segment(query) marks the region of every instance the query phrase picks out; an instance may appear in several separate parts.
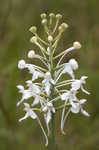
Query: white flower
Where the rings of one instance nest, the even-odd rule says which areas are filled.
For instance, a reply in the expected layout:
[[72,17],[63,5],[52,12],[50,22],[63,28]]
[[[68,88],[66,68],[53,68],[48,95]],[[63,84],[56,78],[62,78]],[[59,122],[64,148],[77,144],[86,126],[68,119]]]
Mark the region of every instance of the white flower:
[[44,112],[50,111],[49,110],[53,112],[54,113],[55,113],[55,109],[52,103],[50,102],[44,103],[45,107],[44,105],[42,109]]
[[35,99],[36,95],[40,95],[40,91],[41,93],[39,86],[38,86],[31,82],[33,81],[29,80],[27,81],[26,81],[28,88],[29,89],[24,90],[24,87],[20,85],[17,86],[17,88],[18,88],[20,93],[22,93],[22,98],[21,99],[17,104],[18,107],[23,101],[32,97],[34,97]]
[[73,105],[71,108],[71,112],[74,113],[79,113],[81,111],[82,114],[89,117],[90,116],[82,107],[82,106],[86,101],[87,100],[83,99],[81,100],[76,103],[75,104],[75,108]]
[[76,95],[77,93],[78,92],[72,89],[71,90],[67,92],[62,94],[61,97],[61,99],[65,101],[65,103],[66,103],[70,102],[68,103],[74,106],[74,102],[79,100],[77,99]]
[[72,108],[68,109],[68,110],[64,118],[65,108],[64,108],[62,112],[61,125],[61,130],[64,135],[64,131],[63,130],[65,122],[70,112],[75,113],[76,114],[80,112],[84,115],[88,117],[90,116],[82,107],[82,105],[87,101],[85,99],[79,100],[70,107]]
[[24,69],[26,64],[24,60],[20,60],[18,63],[18,68],[20,69]]
[[30,74],[32,74],[32,81],[37,80],[35,79],[42,78],[44,75],[44,73],[40,71],[37,71],[34,66],[35,65],[30,64],[26,64],[26,68],[28,68]]
[[31,109],[29,104],[28,103],[24,103],[25,108],[24,109],[26,112],[25,116],[23,118],[19,119],[19,123],[20,122],[23,120],[28,118],[29,117],[33,118],[31,119],[36,119],[37,117],[36,113]]
[[54,80],[51,78],[51,76],[50,72],[46,72],[48,73],[45,73],[44,80],[41,82],[44,84],[44,88],[47,95],[50,95],[51,91],[51,88],[52,84],[55,84]]
[[33,58],[35,55],[35,51],[34,50],[30,50],[28,53],[28,58]]
[[78,64],[76,60],[75,59],[71,59],[68,63],[65,64],[63,69],[62,74],[67,73],[74,79],[75,77],[73,71],[74,70],[78,69]]
[[31,117],[33,119],[37,119],[38,122],[41,128],[46,140],[46,147],[48,144],[48,139],[43,127],[38,117],[35,112],[34,112],[32,108],[29,107],[31,106],[27,103],[24,103],[25,108],[24,109],[26,112],[25,116],[20,119],[19,118],[19,122],[20,122],[28,118],[29,117]]
[[32,74],[32,81],[33,81],[39,78],[44,77],[44,73],[42,72],[37,70],[34,66],[35,65],[30,64],[26,64],[24,60],[20,60],[18,64],[18,68],[21,69],[28,68],[30,74]]
[[34,106],[38,104],[40,102],[41,98],[39,95],[35,95],[34,98],[34,102],[33,100],[32,106]]
[[30,64],[26,64],[26,67],[29,71],[29,73],[33,74],[35,69],[34,65]]
[[36,80],[36,79],[44,77],[44,73],[40,72],[35,70],[32,77],[32,81]]
[[[64,105],[68,103],[69,104],[75,108],[75,103],[73,102],[78,102],[78,100],[76,96],[77,92],[78,91],[75,91],[71,89],[71,90],[66,92],[61,95],[61,99],[65,101],[65,104]],[[65,115],[65,107],[64,107],[62,111],[61,122],[61,130],[63,133],[64,124],[67,117],[70,112],[69,110],[68,113]],[[64,114],[65,116],[64,118]]]
[[28,84],[26,85],[30,88],[28,88],[32,93],[34,95],[42,93],[41,92],[40,88],[37,84],[36,86],[35,83],[34,83],[30,80],[29,80],[25,82]]
[[24,100],[25,99],[30,99],[28,98],[32,97],[32,93],[29,89],[25,90],[24,91],[24,86],[22,90],[21,86],[18,85],[17,88],[18,88],[20,93],[22,93],[22,98],[21,99],[17,104],[18,107]]
[[55,113],[55,109],[52,103],[50,102],[48,102],[43,105],[46,105],[42,107],[42,111],[46,112],[44,113],[44,117],[48,131],[48,136],[49,134],[49,124],[52,117],[52,113]]
[[79,79],[81,80],[74,80],[71,85],[72,89],[73,90],[77,91],[78,90],[81,88],[82,91],[87,94],[91,94],[83,88],[83,84],[87,83],[86,82],[85,79],[89,78],[87,76],[83,76]]

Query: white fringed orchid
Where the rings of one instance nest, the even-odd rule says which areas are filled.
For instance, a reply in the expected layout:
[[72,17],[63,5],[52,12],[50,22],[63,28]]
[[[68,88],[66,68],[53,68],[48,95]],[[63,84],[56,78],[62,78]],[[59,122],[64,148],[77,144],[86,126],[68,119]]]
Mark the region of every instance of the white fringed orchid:
[[72,113],[79,113],[81,111],[82,114],[89,117],[90,116],[82,107],[82,106],[86,101],[86,99],[81,99],[83,100],[80,100],[72,106],[70,110],[71,110]]
[[19,120],[20,123],[21,121],[28,118],[29,117],[33,118],[31,119],[36,119],[37,117],[36,113],[31,109],[29,104],[28,103],[24,103],[25,109],[24,107],[24,111],[26,111],[26,113],[24,117],[20,119]]
[[54,81],[51,77],[51,76],[50,72],[46,72],[44,78],[45,79],[41,82],[44,84],[44,89],[47,95],[49,96],[51,92],[51,85],[54,85]]
[[44,111],[45,112],[44,117],[48,131],[48,136],[49,134],[49,130],[50,132],[49,128],[49,124],[52,117],[52,113],[55,113],[55,108],[54,108],[52,103],[50,102],[45,103],[42,107],[42,111]]
[[85,79],[89,78],[87,76],[83,76],[79,79],[81,80],[74,80],[71,85],[72,89],[77,91],[78,90],[81,88],[81,90],[85,93],[89,95],[90,93],[83,88],[83,84],[87,83],[86,82]]
[[[82,106],[86,101],[87,100],[83,99],[79,100],[77,97],[78,92],[83,92],[87,94],[91,94],[83,88],[83,86],[86,82],[87,76],[83,76],[79,79],[76,79],[75,77],[74,70],[75,72],[78,68],[78,62],[73,58],[72,58],[66,63],[62,62],[65,55],[72,51],[76,50],[81,48],[81,44],[77,41],[73,43],[71,47],[67,49],[56,55],[55,51],[56,51],[58,43],[62,35],[62,34],[68,26],[67,24],[63,23],[59,26],[59,20],[63,17],[59,14],[56,15],[56,23],[54,28],[49,28],[53,23],[51,16],[53,16],[52,14],[48,15],[50,16],[49,22],[48,23],[46,18],[46,14],[42,14],[41,16],[42,20],[42,24],[47,37],[46,40],[42,40],[37,33],[37,28],[34,26],[30,28],[30,31],[35,35],[29,40],[38,47],[41,53],[41,55],[35,54],[35,50],[30,50],[27,55],[29,59],[36,59],[41,61],[42,65],[37,64],[37,65],[32,64],[30,63],[26,63],[25,60],[19,60],[18,64],[18,68],[22,70],[23,69],[28,69],[29,73],[33,76],[30,77],[32,78],[25,82],[27,87],[25,90],[25,86],[19,85],[17,87],[22,95],[21,99],[17,104],[18,107],[22,102],[24,102],[24,109],[26,112],[25,116],[23,118],[19,119],[19,122],[30,117],[34,120],[34,119],[37,120],[44,134],[46,141],[46,145],[48,145],[48,137],[43,127],[38,115],[40,114],[41,112],[44,117],[44,120],[48,131],[48,135],[50,135],[50,123],[52,120],[54,115],[55,117],[57,113],[57,111],[62,109],[61,122],[61,129],[62,133],[64,133],[63,128],[64,130],[64,125],[69,113],[73,113],[76,114],[81,112],[84,116],[89,116],[89,114],[84,110]],[[62,75],[65,75],[63,74],[68,74],[71,79],[70,80],[62,79]],[[58,28],[58,33],[56,37],[55,37],[54,33],[55,33]],[[67,90],[65,86],[69,85],[70,89]],[[28,99],[32,98],[32,103],[31,105],[29,100]],[[61,101],[58,104],[57,101]],[[37,115],[36,111],[39,114]],[[49,23],[49,27],[47,24]],[[25,102],[24,101],[27,101],[27,103]]]

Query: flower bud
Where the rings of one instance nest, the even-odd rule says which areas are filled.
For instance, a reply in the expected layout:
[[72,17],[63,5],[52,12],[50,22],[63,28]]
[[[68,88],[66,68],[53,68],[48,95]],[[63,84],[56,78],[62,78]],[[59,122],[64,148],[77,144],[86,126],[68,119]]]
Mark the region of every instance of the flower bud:
[[41,14],[41,19],[45,19],[46,18],[46,14],[44,13]]
[[47,23],[47,19],[43,19],[42,22],[43,25],[46,25]]
[[59,30],[65,31],[66,29],[67,27],[68,29],[68,24],[64,23],[63,22],[59,28]]
[[73,47],[76,49],[80,49],[81,47],[81,46],[80,42],[77,42],[77,41],[73,43]]
[[24,69],[26,64],[24,60],[20,60],[18,63],[18,68],[20,69]]
[[35,43],[37,41],[37,37],[35,36],[33,36],[30,40],[31,43]]
[[53,41],[53,38],[50,34],[48,37],[48,41],[51,42]]
[[37,31],[37,30],[36,26],[32,26],[29,30],[31,32],[35,34]]
[[61,24],[58,29],[60,32],[62,29]]
[[56,17],[56,19],[61,19],[62,17],[62,15],[61,14],[57,14]]
[[35,51],[34,50],[30,50],[28,53],[28,58],[30,58],[30,59],[34,57],[35,55]]
[[54,19],[55,15],[54,13],[50,13],[49,15],[52,19],[53,17]]

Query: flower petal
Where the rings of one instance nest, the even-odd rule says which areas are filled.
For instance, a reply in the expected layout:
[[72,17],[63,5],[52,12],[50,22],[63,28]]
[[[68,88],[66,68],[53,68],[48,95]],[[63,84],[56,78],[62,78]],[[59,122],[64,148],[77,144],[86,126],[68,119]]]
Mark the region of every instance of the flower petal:
[[27,119],[29,116],[28,111],[25,115],[25,116],[20,119],[19,120],[20,123],[21,121]]
[[85,93],[89,95],[91,94],[82,87],[84,86],[81,86],[81,90]]
[[87,100],[86,99],[82,99],[79,101],[80,105],[84,104]]
[[34,100],[32,104],[32,106],[37,105],[39,102],[39,96],[35,96]]
[[24,106],[30,108],[30,105],[28,103],[24,103]]
[[23,96],[22,98],[19,102],[18,101],[16,105],[19,106],[24,100]]
[[81,113],[86,116],[89,117],[90,115],[83,109],[81,109]]
[[71,112],[74,113],[79,113],[80,109],[80,105],[78,103],[74,105],[76,106],[74,108],[72,105],[71,109]]
[[80,80],[74,80],[76,81],[72,82],[72,86],[71,84],[72,90],[76,90],[75,91],[79,89],[80,89],[81,84]]
[[51,112],[49,110],[46,115],[46,121],[48,125],[51,119]]
[[29,115],[32,119],[36,119],[37,117],[36,113],[32,110],[29,111]]
[[67,101],[69,98],[70,94],[67,92],[68,93],[64,93],[61,95],[61,99]]

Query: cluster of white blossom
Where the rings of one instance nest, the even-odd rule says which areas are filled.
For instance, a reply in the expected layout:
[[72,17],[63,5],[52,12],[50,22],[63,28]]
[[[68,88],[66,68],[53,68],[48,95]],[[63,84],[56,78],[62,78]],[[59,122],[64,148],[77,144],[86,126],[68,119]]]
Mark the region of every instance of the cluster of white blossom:
[[[42,14],[41,16],[44,29],[47,35],[47,40],[45,41],[40,38],[37,33],[37,30],[35,26],[31,27],[30,30],[34,35],[30,40],[30,42],[34,43],[37,47],[38,46],[41,52],[41,55],[36,54],[34,50],[30,50],[28,53],[28,58],[33,59],[38,59],[43,63],[44,67],[38,66],[39,65],[29,64],[24,61],[26,60],[19,60],[18,64],[18,68],[21,69],[27,69],[31,75],[32,75],[30,80],[26,81],[26,84],[27,88],[25,89],[23,85],[18,85],[17,87],[22,95],[21,99],[17,104],[18,107],[23,101],[25,109],[23,109],[27,112],[23,118],[19,119],[19,122],[30,117],[37,120],[43,132],[46,139],[46,145],[48,145],[48,136],[46,136],[50,134],[50,126],[49,124],[52,118],[52,114],[56,114],[57,111],[61,109],[62,110],[61,123],[61,129],[62,133],[64,133],[63,128],[64,130],[64,124],[69,113],[73,113],[76,114],[80,112],[85,116],[89,116],[89,114],[83,109],[83,105],[86,101],[86,99],[79,99],[77,98],[77,94],[80,90],[86,94],[90,94],[89,92],[85,90],[83,86],[86,82],[87,76],[83,76],[79,79],[75,79],[74,71],[78,69],[78,64],[76,60],[72,58],[66,63],[61,63],[65,55],[70,52],[74,50],[79,49],[81,48],[81,44],[78,42],[74,42],[72,47],[69,48],[63,51],[57,55],[55,53],[59,39],[60,39],[62,34],[68,26],[67,24],[63,23],[59,26],[59,21],[62,17],[59,13],[55,16],[52,12],[49,16],[49,22],[47,21],[46,14]],[[37,114],[37,112],[42,113],[43,116],[45,121],[48,132],[48,134],[46,134],[46,133]],[[71,78],[70,80],[63,80],[62,75],[64,74],[68,74]],[[56,18],[56,23],[54,28],[53,30],[49,28],[48,23],[51,26],[53,22]],[[54,36],[54,32],[55,34],[57,27],[59,33],[55,38]],[[27,100],[29,99],[32,98],[33,100],[32,104],[29,104]],[[68,91],[66,88],[68,84],[70,88]],[[57,64],[55,64],[56,59],[57,60]],[[57,101],[61,101],[58,104]]]

